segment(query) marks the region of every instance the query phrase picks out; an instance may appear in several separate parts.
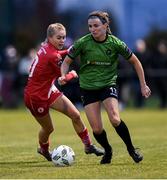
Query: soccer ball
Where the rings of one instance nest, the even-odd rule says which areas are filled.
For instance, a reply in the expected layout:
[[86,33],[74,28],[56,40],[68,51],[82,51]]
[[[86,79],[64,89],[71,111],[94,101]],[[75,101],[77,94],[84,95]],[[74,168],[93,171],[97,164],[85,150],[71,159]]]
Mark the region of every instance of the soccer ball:
[[52,162],[53,162],[55,166],[59,166],[63,167],[65,166],[69,166],[73,164],[75,160],[75,154],[73,150],[73,149],[66,145],[60,145],[60,146],[54,149],[52,153]]

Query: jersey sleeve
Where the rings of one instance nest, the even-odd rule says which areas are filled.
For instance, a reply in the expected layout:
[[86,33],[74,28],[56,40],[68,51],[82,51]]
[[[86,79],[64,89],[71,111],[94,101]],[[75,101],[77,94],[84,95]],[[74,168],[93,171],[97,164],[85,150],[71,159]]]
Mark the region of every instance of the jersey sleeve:
[[59,50],[58,53],[62,56],[64,56],[68,54],[68,50]]
[[81,50],[81,46],[82,48],[81,44],[82,44],[81,40],[76,41],[69,49],[69,51],[68,56],[72,59],[74,59],[80,54]]
[[115,38],[115,47],[118,53],[124,57],[124,58],[128,60],[132,55],[133,53],[131,50],[124,42],[117,38]]

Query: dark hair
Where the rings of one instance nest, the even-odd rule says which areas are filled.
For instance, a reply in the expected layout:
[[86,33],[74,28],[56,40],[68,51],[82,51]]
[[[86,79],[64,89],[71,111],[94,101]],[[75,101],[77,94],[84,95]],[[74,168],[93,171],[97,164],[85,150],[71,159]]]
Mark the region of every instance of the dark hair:
[[88,19],[90,19],[99,18],[100,20],[103,24],[107,23],[108,24],[107,28],[107,32],[108,34],[112,34],[109,26],[110,21],[109,18],[109,14],[107,12],[99,11],[94,11],[90,13],[88,17]]

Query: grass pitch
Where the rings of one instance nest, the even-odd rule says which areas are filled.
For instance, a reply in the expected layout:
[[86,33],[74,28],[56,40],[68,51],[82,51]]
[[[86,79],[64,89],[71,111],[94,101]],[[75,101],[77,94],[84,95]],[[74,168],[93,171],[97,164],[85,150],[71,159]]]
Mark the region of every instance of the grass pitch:
[[[109,140],[113,147],[114,152],[112,162],[111,164],[103,165],[99,164],[101,157],[97,157],[94,155],[86,155],[83,151],[83,146],[80,140],[76,134],[69,119],[60,113],[51,111],[52,116],[55,129],[54,133],[51,136],[51,149],[61,144],[64,144],[72,147],[76,155],[76,161],[74,165],[70,167],[55,167],[52,162],[48,162],[42,157],[35,152],[38,145],[37,135],[38,135],[39,126],[27,110],[23,109],[17,110],[0,110],[0,178],[7,179],[59,179],[57,178],[66,179],[97,179],[110,179],[119,178],[124,179],[137,178],[145,178],[149,179],[154,178],[167,178],[167,110],[126,110],[120,114],[128,126],[131,133],[134,144],[138,147],[140,147],[144,155],[144,159],[140,164],[135,164],[129,156],[123,143],[109,123],[106,113],[103,113],[103,118],[104,126],[108,134]],[[90,132],[93,142],[97,145],[96,141],[93,139],[91,130],[84,113],[81,112],[82,117]]]

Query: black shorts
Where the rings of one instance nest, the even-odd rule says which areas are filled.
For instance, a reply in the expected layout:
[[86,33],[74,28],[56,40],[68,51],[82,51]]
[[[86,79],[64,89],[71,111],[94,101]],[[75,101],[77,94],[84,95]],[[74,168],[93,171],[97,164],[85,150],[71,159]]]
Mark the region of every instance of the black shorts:
[[97,90],[85,90],[87,89],[80,88],[81,92],[81,98],[83,105],[84,106],[85,106],[92,103],[99,101],[103,101],[108,98],[110,97],[114,97],[114,98],[118,99],[117,87],[115,86],[109,86],[111,87],[107,87]]

